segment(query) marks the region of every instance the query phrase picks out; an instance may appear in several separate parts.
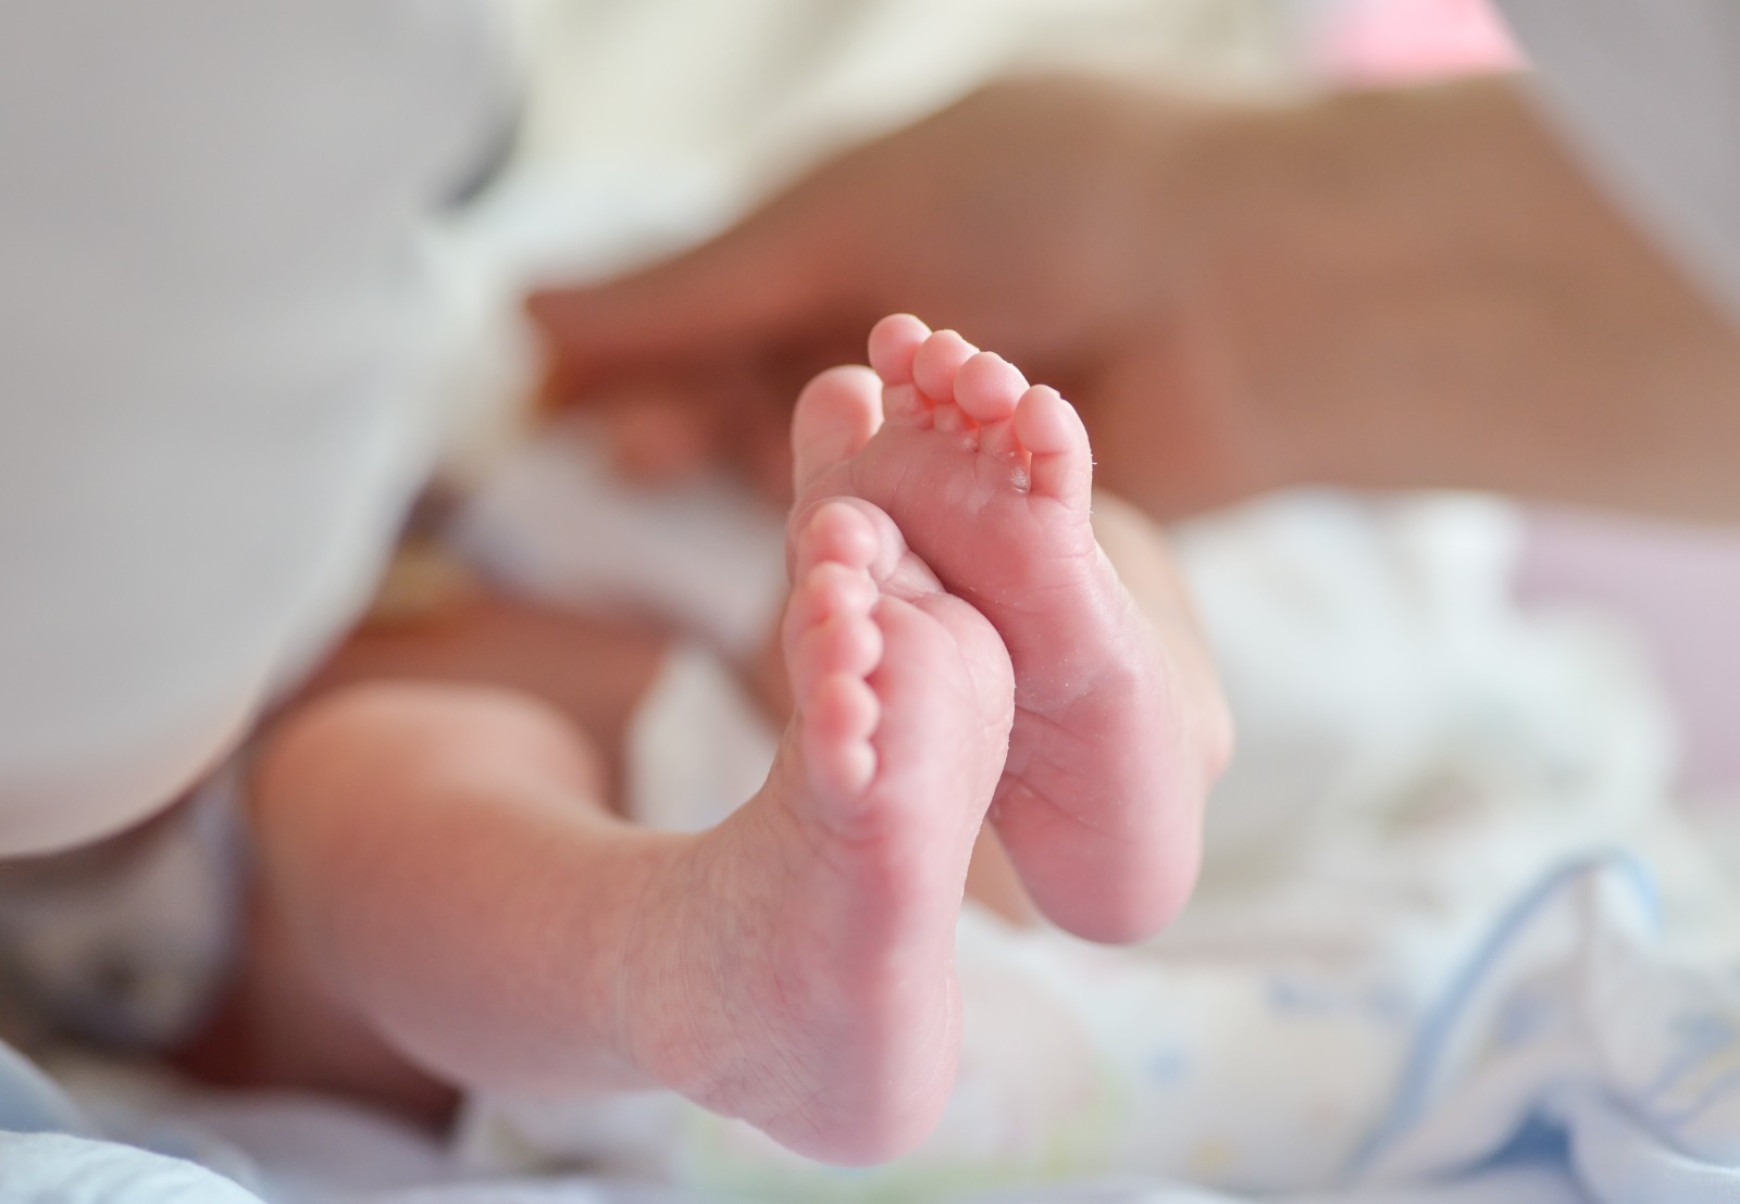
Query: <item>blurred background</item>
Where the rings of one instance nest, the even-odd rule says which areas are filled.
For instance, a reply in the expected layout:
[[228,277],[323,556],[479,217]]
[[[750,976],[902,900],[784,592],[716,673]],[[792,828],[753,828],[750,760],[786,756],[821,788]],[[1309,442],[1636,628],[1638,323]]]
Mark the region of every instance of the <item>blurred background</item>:
[[[1090,66],[1175,81],[1180,88],[1281,94],[1331,83],[1370,84],[1517,68],[1522,59],[1485,0],[915,0],[735,0],[727,5],[700,0],[505,0],[524,69],[524,120],[510,162],[467,232],[474,252],[513,282],[604,275],[707,234],[832,148],[914,119],[1005,70]],[[1682,796],[1704,800],[1740,795],[1740,742],[1733,738],[1733,716],[1740,714],[1740,642],[1731,638],[1731,616],[1740,612],[1740,537],[1714,531],[1561,511],[1531,512],[1516,588],[1529,607],[1587,607],[1617,618],[1643,643],[1671,698],[1683,741]]]

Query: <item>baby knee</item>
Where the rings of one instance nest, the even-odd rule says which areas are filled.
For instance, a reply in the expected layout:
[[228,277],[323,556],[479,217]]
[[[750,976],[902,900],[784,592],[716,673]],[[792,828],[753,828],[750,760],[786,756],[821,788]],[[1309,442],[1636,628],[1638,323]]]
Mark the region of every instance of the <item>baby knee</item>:
[[606,779],[603,761],[590,742],[563,715],[529,695],[502,688],[461,684],[383,680],[348,685],[299,707],[280,720],[266,738],[256,764],[251,794],[259,806],[280,795],[300,796],[385,788],[403,789],[449,781],[491,765],[512,764],[529,773],[546,773],[566,787],[596,798]]

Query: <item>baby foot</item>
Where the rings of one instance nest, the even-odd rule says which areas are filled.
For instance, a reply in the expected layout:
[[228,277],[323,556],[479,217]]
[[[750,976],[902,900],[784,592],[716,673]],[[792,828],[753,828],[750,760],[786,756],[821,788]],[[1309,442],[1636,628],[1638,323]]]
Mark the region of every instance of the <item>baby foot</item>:
[[1204,747],[1167,649],[1097,543],[1089,512],[1093,468],[1086,433],[1074,409],[1049,387],[1030,387],[1015,367],[946,331],[933,334],[918,319],[900,315],[880,322],[870,340],[874,372],[840,368],[816,378],[800,400],[793,424],[800,507],[831,496],[859,496],[886,511],[947,590],[975,606],[1002,635],[1015,669],[1015,712],[1010,754],[989,815],[1039,908],[1061,926],[1089,938],[1118,941],[1151,935],[1177,912],[1193,884],[1198,860],[1201,805],[1221,752]]
[[959,998],[954,972],[954,937],[970,853],[1006,756],[1013,690],[1009,659],[993,628],[967,604],[948,595],[904,543],[888,516],[857,498],[811,507],[788,544],[795,582],[782,633],[796,711],[765,787],[728,820],[699,841],[650,927],[672,934],[669,952],[638,985],[641,999],[681,998],[681,1020],[648,1008],[637,1060],[657,1078],[710,1109],[746,1119],[794,1150],[836,1162],[879,1161],[904,1151],[930,1132],[951,1090],[959,1043]]

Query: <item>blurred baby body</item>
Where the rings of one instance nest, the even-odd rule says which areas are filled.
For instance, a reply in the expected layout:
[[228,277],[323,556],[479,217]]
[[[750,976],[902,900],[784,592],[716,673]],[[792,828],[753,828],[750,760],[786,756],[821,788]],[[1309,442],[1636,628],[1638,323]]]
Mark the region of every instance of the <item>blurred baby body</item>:
[[[1292,1187],[1331,1179],[1378,1123],[1415,1020],[1440,971],[1422,949],[1450,958],[1491,897],[1545,856],[1514,814],[1498,862],[1466,831],[1442,830],[1425,844],[1363,787],[1351,811],[1324,811],[1318,830],[1355,841],[1338,855],[1327,840],[1285,841],[1299,867],[1244,883],[1227,877],[1175,939],[1155,950],[1097,952],[1041,927],[1015,928],[994,913],[1029,914],[1007,860],[974,859],[974,897],[957,930],[962,1042],[960,1077],[931,1138],[878,1176],[845,1179],[782,1150],[755,1130],[661,1092],[472,1091],[465,1094],[460,1142],[467,1158],[489,1170],[605,1163],[697,1183],[824,1192],[1143,1170],[1233,1186]],[[448,539],[495,587],[421,557],[387,618],[360,631],[310,688],[311,695],[372,679],[486,683],[538,698],[590,738],[595,755],[579,757],[573,794],[618,803],[649,826],[698,832],[718,824],[762,786],[788,706],[767,619],[784,577],[780,524],[745,511],[708,529],[711,559],[689,556],[659,526],[732,513],[703,485],[660,518],[658,501],[616,499],[631,539],[593,542],[585,525],[616,522],[585,444],[553,436],[525,449],[464,512]],[[1441,504],[1402,512],[1387,527],[1325,499],[1244,514],[1191,540],[1198,585],[1209,585],[1221,650],[1257,697],[1309,710],[1319,737],[1344,709],[1316,651],[1290,667],[1277,649],[1319,650],[1324,633],[1287,627],[1291,594],[1264,589],[1278,573],[1296,591],[1313,583],[1386,605],[1450,595],[1420,586],[1425,569],[1462,564],[1471,535],[1492,523]],[[369,1024],[273,908],[256,906],[246,974],[196,1053],[244,1080],[327,1088],[436,1118],[451,1114],[458,1075],[432,1076]],[[1434,648],[1436,626],[1455,620],[1458,649],[1490,648],[1511,672],[1482,675],[1471,714],[1515,713],[1511,732],[1553,729],[1489,751],[1522,758],[1493,778],[1509,791],[1533,774],[1567,782],[1565,765],[1532,761],[1562,746],[1619,749],[1621,742],[1562,738],[1566,695],[1616,731],[1645,731],[1623,680],[1592,686],[1563,670],[1588,659],[1525,634],[1484,603],[1371,622],[1364,635],[1387,665],[1409,654],[1385,641],[1411,631],[1409,647]],[[1302,797],[1296,756],[1284,796],[1259,744],[1253,770],[1221,803],[1230,818],[1336,804]],[[1455,691],[1396,670],[1397,697],[1372,701],[1389,725],[1411,715],[1436,732],[1455,714]],[[1627,799],[1647,795],[1647,770],[1589,764],[1584,772]],[[1436,775],[1439,754],[1419,740],[1412,769],[1383,761],[1384,797],[1404,791],[1404,775]],[[486,887],[448,875],[429,888],[468,905],[487,897]],[[705,622],[706,569],[728,561],[743,575],[717,584],[718,613]],[[1351,716],[1343,756],[1356,756],[1373,715]],[[1502,582],[1498,563],[1455,575],[1460,598],[1472,580]],[[1567,829],[1554,806],[1550,826],[1562,844]],[[703,643],[662,634],[674,628],[701,633]],[[626,614],[658,617],[655,626],[624,624]],[[444,951],[423,929],[405,939]],[[477,742],[475,725],[445,743]],[[1326,644],[1348,652],[1345,631]]]
[[949,1101],[962,1034],[955,927],[975,845],[983,849],[972,885],[1010,916],[1035,910],[1086,936],[1124,941],[1150,933],[1175,912],[1193,878],[1202,795],[1226,755],[1225,711],[1158,537],[1115,507],[1090,522],[1088,440],[1072,407],[998,358],[903,316],[877,326],[867,367],[825,372],[803,393],[794,421],[797,497],[783,552],[793,584],[780,625],[739,668],[768,720],[784,727],[767,772],[708,825],[681,833],[634,825],[609,805],[626,770],[579,736],[578,726],[616,737],[661,672],[658,645],[594,678],[560,615],[503,598],[475,598],[406,631],[364,633],[259,740],[247,793],[259,871],[247,972],[225,1016],[262,1079],[341,1089],[436,1114],[449,1085],[529,1095],[661,1087],[808,1156],[848,1163],[881,1161],[922,1141]]

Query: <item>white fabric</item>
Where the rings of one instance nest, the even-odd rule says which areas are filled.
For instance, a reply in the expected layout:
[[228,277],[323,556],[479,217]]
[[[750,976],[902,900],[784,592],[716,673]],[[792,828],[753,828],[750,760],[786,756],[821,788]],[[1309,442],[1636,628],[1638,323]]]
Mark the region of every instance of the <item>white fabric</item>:
[[[1219,830],[1200,900],[1178,929],[1149,950],[1095,950],[1046,932],[1014,933],[969,912],[959,934],[967,1040],[961,1082],[940,1132],[915,1156],[877,1171],[835,1172],[779,1152],[752,1131],[658,1094],[570,1100],[475,1099],[458,1144],[445,1147],[339,1107],[188,1094],[119,1070],[57,1070],[106,1135],[206,1161],[284,1200],[495,1200],[936,1199],[1224,1204],[1235,1197],[1170,1185],[1182,1175],[1233,1193],[1265,1188],[1299,1204],[1698,1200],[1732,1198],[1740,1103],[1733,1068],[1740,906],[1707,857],[1719,849],[1662,804],[1669,761],[1656,702],[1618,644],[1577,622],[1525,620],[1503,602],[1512,531],[1502,510],[1452,500],[1371,509],[1326,495],[1261,505],[1186,533],[1180,556],[1208,611],[1242,724],[1244,767],[1215,801],[1235,821]],[[743,799],[772,748],[727,676],[696,649],[678,652],[632,727],[632,782],[643,815],[686,828],[711,821]],[[1623,858],[1583,850],[1627,843],[1652,863],[1665,893],[1652,901]],[[1490,1170],[1482,1161],[1520,1136],[1533,1161]],[[752,575],[767,546],[751,527],[732,541]],[[571,516],[556,510],[519,517],[566,530]]]
[[[1729,1199],[1740,1186],[1740,1092],[1731,1073],[1740,1008],[1731,968],[1740,961],[1740,902],[1707,852],[1723,846],[1665,806],[1672,747],[1658,703],[1626,646],[1581,619],[1524,620],[1508,596],[1516,523],[1506,508],[1465,499],[1431,499],[1374,507],[1319,493],[1248,508],[1183,533],[1178,554],[1207,617],[1242,728],[1241,760],[1217,794],[1203,892],[1174,932],[1142,951],[1092,950],[1048,932],[1013,933],[968,908],[958,934],[965,1026],[961,1077],[939,1130],[916,1153],[888,1167],[843,1173],[785,1154],[752,1130],[664,1095],[472,1100],[456,1151],[462,1166],[496,1175],[569,1168],[688,1185],[702,1198],[902,1199],[1063,1200],[1101,1198],[1130,1204],[1228,1199],[1163,1185],[1178,1176],[1263,1193],[1321,1185],[1310,1201],[1593,1200],[1622,1204]],[[648,698],[630,740],[638,815],[690,829],[719,819],[752,790],[773,747],[726,674],[685,648]],[[750,578],[770,568],[771,552],[754,524],[723,542]],[[528,505],[511,522],[566,531],[574,516]],[[584,598],[614,575],[604,565],[567,581]],[[1484,1165],[1507,1148],[1518,1166]],[[692,600],[647,598],[667,612]],[[517,547],[545,542],[522,530]]]
[[1740,317],[1740,6],[1722,0],[1498,0],[1538,71],[1540,88],[1596,172],[1650,224],[1688,273],[1711,289]]
[[[1325,1185],[1312,1201],[1649,1201],[1733,1192],[1740,1100],[1726,1076],[1740,1003],[1729,983],[1740,908],[1693,831],[1662,803],[1672,760],[1660,710],[1624,646],[1579,620],[1525,621],[1506,595],[1516,530],[1504,508],[1453,498],[1367,508],[1328,494],[1249,508],[1182,534],[1179,552],[1211,625],[1244,734],[1240,766],[1219,794],[1205,890],[1183,924],[1150,950],[1099,952],[1047,933],[1014,934],[969,911],[959,935],[967,1029],[962,1081],[939,1133],[916,1155],[886,1169],[842,1175],[782,1154],[753,1132],[660,1094],[567,1100],[474,1099],[457,1146],[416,1153],[403,1135],[343,1117],[288,1116],[276,1101],[237,1105],[146,1093],[130,1101],[112,1077],[74,1080],[116,1133],[144,1140],[175,1116],[240,1144],[275,1183],[401,1184],[441,1181],[456,1202],[580,1193],[631,1201],[651,1182],[780,1198],[936,1198],[966,1185],[1029,1184],[982,1200],[1077,1200],[1092,1176],[1123,1175],[1102,1197],[1130,1204],[1230,1199],[1163,1185],[1180,1174],[1236,1191]],[[715,821],[756,787],[773,742],[721,665],[693,645],[677,650],[629,732],[630,790],[644,820],[689,829]],[[556,536],[575,529],[570,490],[530,491],[512,462],[477,505],[549,596],[591,600],[621,581],[618,565],[572,561]],[[678,548],[648,540],[638,547],[641,604],[673,616],[697,608]],[[753,582],[779,567],[762,521],[717,524],[715,552]],[[549,468],[562,457],[597,468],[583,444],[556,438],[523,454]],[[1481,1169],[1494,1150],[1521,1139],[1535,1161],[1517,1169]],[[1615,846],[1629,846],[1654,869],[1664,895],[1651,897]],[[476,1173],[511,1177],[486,1191],[455,1181]],[[579,1164],[592,1172],[582,1181],[541,1178]],[[554,550],[562,572],[542,573],[537,549]]]
[[[698,633],[731,658],[745,659],[766,645],[786,589],[782,520],[718,476],[655,490],[626,490],[614,479],[604,454],[586,439],[584,425],[576,425],[523,448],[506,458],[457,522],[454,537],[471,559],[500,581],[526,593],[583,606],[596,613],[625,612],[656,616],[682,630]],[[560,526],[534,520],[552,512],[565,516]]]
[[[1504,594],[1515,530],[1503,509],[1464,501],[1414,503],[1374,512],[1325,494],[1249,509],[1184,534],[1180,552],[1207,610],[1245,732],[1245,755],[1217,799],[1209,872],[1200,904],[1170,940],[1147,955],[1090,951],[1048,933],[1017,936],[970,912],[961,928],[961,965],[969,1020],[963,1084],[941,1130],[922,1152],[876,1180],[919,1188],[940,1178],[1035,1179],[1111,1170],[1200,1175],[1228,1186],[1282,1188],[1334,1181],[1380,1124],[1418,1019],[1505,896],[1602,834],[1624,831],[1660,792],[1667,765],[1659,717],[1626,657],[1577,625],[1519,623]],[[517,577],[553,601],[625,601],[707,632],[709,606],[736,612],[742,631],[769,629],[782,548],[753,504],[710,491],[651,499],[614,488],[577,431],[530,446],[503,465],[458,527],[479,556],[511,551]],[[575,1101],[475,1100],[458,1152],[462,1163],[496,1172],[586,1163],[700,1185],[814,1183],[815,1168],[777,1153],[754,1133],[658,1095]],[[714,823],[758,787],[776,743],[731,675],[700,646],[677,649],[628,731],[628,787],[636,816],[659,827],[693,829]],[[605,556],[574,555],[585,514],[600,505],[629,526],[704,519],[716,580],[697,576],[685,543],[646,537]]]
[[186,787],[245,728],[272,687],[316,652],[365,600],[404,503],[425,469],[434,430],[427,375],[441,313],[422,262],[420,221],[463,174],[505,102],[482,10],[464,0],[323,0],[237,5],[224,0],[58,0],[0,7],[0,430],[0,856],[85,842],[136,820]]
[[704,648],[684,643],[673,649],[630,723],[625,738],[625,783],[629,812],[639,823],[669,831],[696,831],[711,827],[762,787],[778,747],[779,732],[748,695],[741,680]]
[[[463,1165],[497,1175],[574,1166],[760,1198],[937,1198],[945,1185],[1033,1184],[1107,1174],[1180,1177],[1239,1191],[1281,1191],[1370,1180],[1397,1187],[1462,1174],[1540,1115],[1577,1134],[1604,1132],[1588,1098],[1547,1090],[1564,1078],[1647,1097],[1648,1075],[1685,1061],[1675,1021],[1687,992],[1709,994],[1732,947],[1704,951],[1709,972],[1678,979],[1635,936],[1636,903],[1596,849],[1631,842],[1674,883],[1673,916],[1702,916],[1694,937],[1740,912],[1660,809],[1672,761],[1663,716],[1625,647],[1580,621],[1525,622],[1506,591],[1518,532],[1506,508],[1461,498],[1369,507],[1323,493],[1252,507],[1183,532],[1178,554],[1206,615],[1241,727],[1241,758],[1213,801],[1208,864],[1200,897],[1173,933],[1144,951],[1093,950],[1049,932],[1012,933],[969,907],[958,934],[965,1027],[961,1079],[939,1130],[914,1154],[889,1167],[843,1175],[782,1152],[753,1130],[660,1094],[567,1099],[473,1099],[457,1147]],[[757,786],[775,745],[738,687],[697,648],[677,652],[631,727],[629,776],[637,816],[660,826],[695,828],[717,822]],[[625,571],[610,560],[576,561],[557,538],[578,522],[569,489],[527,490],[529,461],[546,484],[565,480],[556,463],[609,492],[584,444],[567,437],[524,452],[478,500],[497,545],[518,548],[522,578],[578,603],[608,595]],[[645,608],[676,615],[706,605],[684,581],[682,548],[647,540],[637,554]],[[712,553],[755,582],[780,564],[761,523],[714,521]],[[1617,878],[1615,903],[1565,932],[1562,913],[1608,875]],[[1580,1021],[1541,1045],[1515,1018],[1531,1005]],[[1660,1139],[1642,1130],[1614,1149],[1651,1174],[1664,1165]],[[1628,1061],[1603,1059],[1646,1004],[1663,1020],[1637,1033]],[[1714,1025],[1740,1008],[1720,990],[1703,1009]],[[1583,972],[1590,955],[1621,947],[1600,976]],[[683,505],[718,516],[717,503],[691,496]],[[1557,1198],[1550,1186],[1518,1199]],[[1629,984],[1625,1006],[1606,1003]]]
[[0,1196],[20,1204],[261,1204],[258,1198],[239,1185],[193,1163],[103,1141],[56,1133],[29,1135],[0,1133]]

